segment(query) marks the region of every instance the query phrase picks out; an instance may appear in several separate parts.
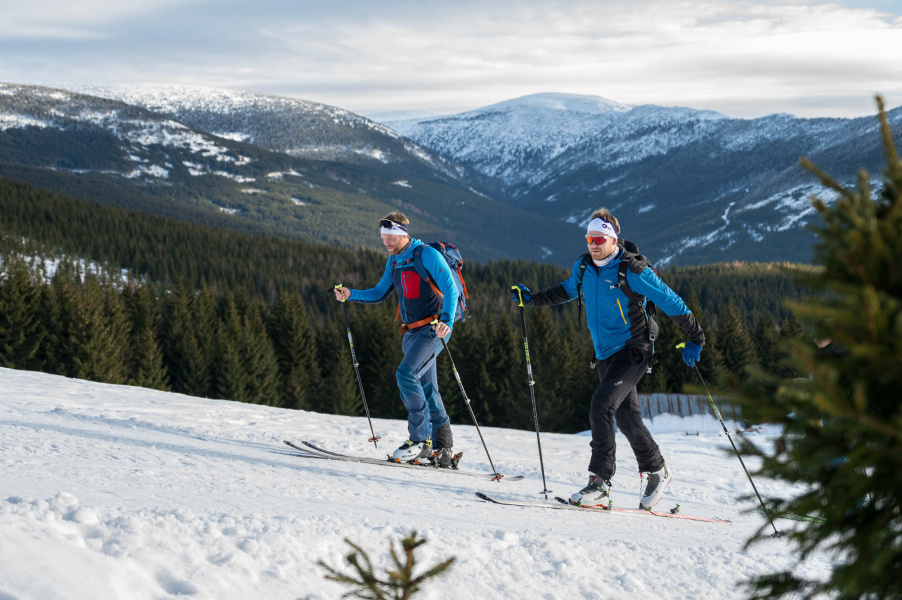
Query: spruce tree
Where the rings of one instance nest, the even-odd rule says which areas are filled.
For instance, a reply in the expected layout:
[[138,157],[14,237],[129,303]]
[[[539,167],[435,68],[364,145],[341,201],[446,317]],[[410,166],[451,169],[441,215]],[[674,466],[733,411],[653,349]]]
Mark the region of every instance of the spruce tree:
[[101,283],[95,275],[87,275],[82,286],[74,285],[69,297],[64,317],[67,321],[67,343],[71,360],[68,374],[72,377],[94,381],[118,384],[126,383],[128,376],[127,362],[128,348],[128,324],[124,307],[117,292],[109,282]]
[[[704,310],[698,296],[693,293],[689,298],[687,304],[705,333],[706,339],[702,356],[698,364],[699,369],[706,381],[713,381],[718,370],[722,368],[724,361],[723,346],[718,337],[716,323],[708,311]],[[681,354],[676,352],[681,366],[679,370],[683,385],[675,391],[682,391],[686,383],[691,382],[695,385],[696,379],[691,368],[687,368],[682,361]],[[680,330],[679,341],[685,341],[685,334]]]
[[756,324],[751,334],[757,356],[759,357],[759,366],[765,373],[774,374],[780,374],[780,365],[784,356],[779,352],[778,347],[780,339],[780,330],[774,322],[772,318],[760,318]]
[[736,376],[742,376],[747,366],[758,365],[758,360],[755,347],[750,336],[743,325],[739,312],[735,305],[731,302],[727,307],[720,321],[720,325],[717,332],[717,338],[720,343],[724,370]]
[[169,374],[173,391],[200,397],[208,397],[212,392],[213,387],[211,355],[199,338],[199,332],[206,336],[212,336],[218,333],[218,322],[207,319],[197,320],[195,291],[182,279],[167,296],[164,320],[164,363]]
[[[211,393],[214,386],[214,366],[217,350],[217,343],[221,322],[218,310],[219,304],[216,288],[208,285],[202,280],[200,289],[192,294],[190,305],[191,323],[198,356],[198,361],[194,367],[199,374],[206,368],[207,375],[205,379],[198,379],[198,383],[205,381],[209,388],[202,394],[207,395]],[[232,287],[233,292],[247,289],[239,287]]]
[[806,344],[811,343],[813,340],[810,333],[805,331],[803,326],[793,314],[782,325],[779,334],[779,341],[784,343],[777,346],[778,361],[775,367],[775,373],[782,378],[796,378],[805,376],[807,374],[795,365],[785,350],[787,342],[799,341]]
[[276,405],[280,404],[278,362],[275,351],[266,331],[261,300],[251,301],[242,293],[236,297],[227,292],[221,299],[221,311],[222,327],[219,338],[219,351],[216,366],[216,390],[221,397],[233,400],[259,404]]
[[169,391],[168,376],[163,361],[163,352],[159,342],[160,314],[159,300],[147,285],[139,285],[133,280],[121,295],[127,308],[130,325],[129,377],[128,384],[166,391]]
[[358,385],[351,361],[347,343],[338,343],[347,339],[343,322],[340,327],[334,318],[324,322],[321,330],[317,335],[316,343],[322,372],[321,380],[322,384],[314,405],[314,409],[321,412],[354,416],[365,414],[360,396]]
[[[497,350],[489,348],[488,340],[494,325],[491,321],[486,320],[481,327],[470,326],[457,328],[454,332],[452,340],[448,345],[454,359],[457,370],[470,401],[470,407],[480,425],[495,425],[511,422],[504,416],[509,408],[495,401],[491,393],[491,378],[488,365]],[[453,384],[448,388],[443,388],[443,398],[446,406],[457,404],[460,408],[461,419],[465,422],[472,422],[468,411],[463,404],[463,399],[457,382],[452,373]],[[450,372],[450,362],[444,352],[440,359],[447,364]]]
[[556,397],[550,402],[543,402],[540,409],[540,428],[545,431],[560,432],[572,432],[585,431],[588,427],[588,419],[591,397],[597,386],[598,380],[594,371],[589,368],[590,357],[594,354],[594,349],[588,337],[579,334],[572,320],[567,319],[559,328],[560,351],[558,361],[558,383],[556,387]]
[[0,273],[0,366],[9,368],[24,369],[34,368],[38,351],[47,334],[43,326],[41,315],[43,296],[43,288],[23,260],[6,257],[1,262],[6,273]]
[[[463,383],[471,402],[475,397],[486,412],[486,422],[506,423],[513,427],[528,428],[532,422],[529,394],[525,384],[526,372],[523,363],[522,337],[514,332],[509,317],[502,315],[492,318],[487,316],[480,332],[468,332],[471,341],[465,344],[457,344],[452,348],[457,366],[468,375],[461,375]],[[472,422],[459,391],[456,381],[451,389],[452,405],[460,408],[461,418],[468,422]],[[480,415],[474,411],[481,425]]]
[[808,278],[808,286],[819,294],[790,306],[804,328],[815,331],[817,340],[830,340],[836,348],[828,353],[804,337],[785,342],[798,368],[810,374],[810,378],[785,380],[762,377],[741,387],[749,409],[782,428],[782,438],[773,451],[761,451],[746,443],[744,451],[761,453],[763,460],[759,475],[787,483],[800,492],[792,497],[769,499],[772,516],[811,515],[824,521],[802,523],[787,533],[788,540],[798,548],[800,561],[818,550],[833,555],[831,574],[824,580],[808,580],[789,565],[785,571],[755,578],[750,583],[754,598],[776,598],[785,596],[902,599],[902,368],[902,268],[902,168],[882,104],[878,97],[883,143],[888,163],[880,193],[873,195],[869,175],[862,170],[856,187],[848,189],[806,160],[802,163],[839,197],[833,203],[815,197],[811,203],[824,222],[815,230],[820,240],[814,251],[823,268]]
[[249,402],[277,406],[281,404],[281,382],[278,359],[272,342],[266,330],[263,300],[258,298],[257,300],[245,300],[242,313],[242,335],[244,355],[243,359],[249,376]]
[[269,333],[275,349],[282,381],[281,407],[306,410],[311,409],[310,399],[319,385],[320,374],[312,328],[306,307],[299,293],[281,293],[277,297],[270,311],[268,322]]
[[227,293],[222,296],[220,309],[222,323],[217,340],[217,355],[214,363],[215,383],[215,390],[217,397],[240,402],[250,402],[252,397],[250,387],[251,383],[244,359],[244,335],[242,323],[234,297],[231,293]]
[[48,302],[45,312],[45,325],[53,350],[43,353],[41,357],[48,372],[71,377],[75,376],[73,362],[77,346],[73,342],[73,337],[70,333],[70,328],[76,317],[77,306],[80,301],[80,275],[65,268],[59,268],[52,279],[48,292]]
[[[401,323],[395,319],[396,303],[390,302],[375,305],[351,304],[345,307],[348,312],[359,370],[371,415],[387,418],[404,418],[407,414],[400,400],[396,379],[396,370],[403,357],[402,347],[402,336],[398,334]],[[346,329],[340,306],[327,318],[334,319],[338,324],[343,335],[332,341],[339,346],[343,354],[342,358],[350,365],[351,358]]]

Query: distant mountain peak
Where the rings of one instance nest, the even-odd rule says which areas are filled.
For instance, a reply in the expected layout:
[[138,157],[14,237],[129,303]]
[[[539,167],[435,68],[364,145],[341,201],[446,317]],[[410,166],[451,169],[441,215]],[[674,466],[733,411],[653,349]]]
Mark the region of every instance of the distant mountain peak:
[[588,114],[601,114],[611,112],[626,112],[632,110],[632,107],[600,96],[559,93],[538,93],[508,100],[469,112],[483,112],[513,110],[522,108],[529,109],[547,109]]

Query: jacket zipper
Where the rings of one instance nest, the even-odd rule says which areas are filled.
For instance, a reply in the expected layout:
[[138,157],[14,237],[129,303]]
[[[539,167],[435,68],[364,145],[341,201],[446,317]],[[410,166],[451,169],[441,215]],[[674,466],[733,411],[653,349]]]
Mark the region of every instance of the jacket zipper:
[[620,298],[616,299],[621,316],[625,324],[629,324],[626,319],[623,312],[621,303],[620,303],[619,299]]

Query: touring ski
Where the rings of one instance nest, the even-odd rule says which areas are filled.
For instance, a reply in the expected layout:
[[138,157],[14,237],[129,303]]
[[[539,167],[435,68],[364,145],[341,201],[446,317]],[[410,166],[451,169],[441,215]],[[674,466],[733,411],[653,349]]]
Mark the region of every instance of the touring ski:
[[623,514],[660,517],[725,524],[731,524],[731,521],[718,519],[698,517],[664,512],[648,511],[640,509],[585,507],[573,505],[563,498],[555,497],[557,504],[538,502],[498,500],[480,492],[476,492],[476,496],[483,500],[500,505],[529,507],[562,510],[590,511],[614,514]]
[[[328,450],[308,441],[303,441],[298,445],[285,439],[284,444],[305,454],[299,456],[323,458],[341,461],[380,465],[422,470],[427,469],[433,472],[449,473],[491,480],[495,479],[496,475],[492,473],[480,473],[449,468],[442,468],[427,464],[412,464],[405,462],[395,462],[388,459],[383,460],[372,458],[347,455]],[[525,478],[522,476],[502,476],[504,481],[518,481]]]

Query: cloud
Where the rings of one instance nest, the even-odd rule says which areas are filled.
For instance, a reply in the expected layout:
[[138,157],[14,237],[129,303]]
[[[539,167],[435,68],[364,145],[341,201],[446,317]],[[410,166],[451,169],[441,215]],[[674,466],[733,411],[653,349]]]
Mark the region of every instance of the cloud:
[[[902,17],[859,4],[731,1],[572,1],[502,0],[494,2],[467,0],[444,4],[405,0],[385,3],[357,0],[336,2],[145,0],[123,3],[93,0],[84,10],[58,2],[49,11],[44,1],[16,10],[0,29],[18,28],[20,34],[0,40],[0,80],[39,83],[66,81],[85,83],[169,82],[231,87],[303,97],[363,112],[422,109],[452,113],[531,93],[553,91],[600,95],[626,103],[680,105],[718,110],[737,116],[755,116],[772,109],[811,116],[873,113],[872,93],[883,92],[891,105],[902,101],[902,70],[896,49],[902,47]],[[886,12],[891,2],[873,2]]]

